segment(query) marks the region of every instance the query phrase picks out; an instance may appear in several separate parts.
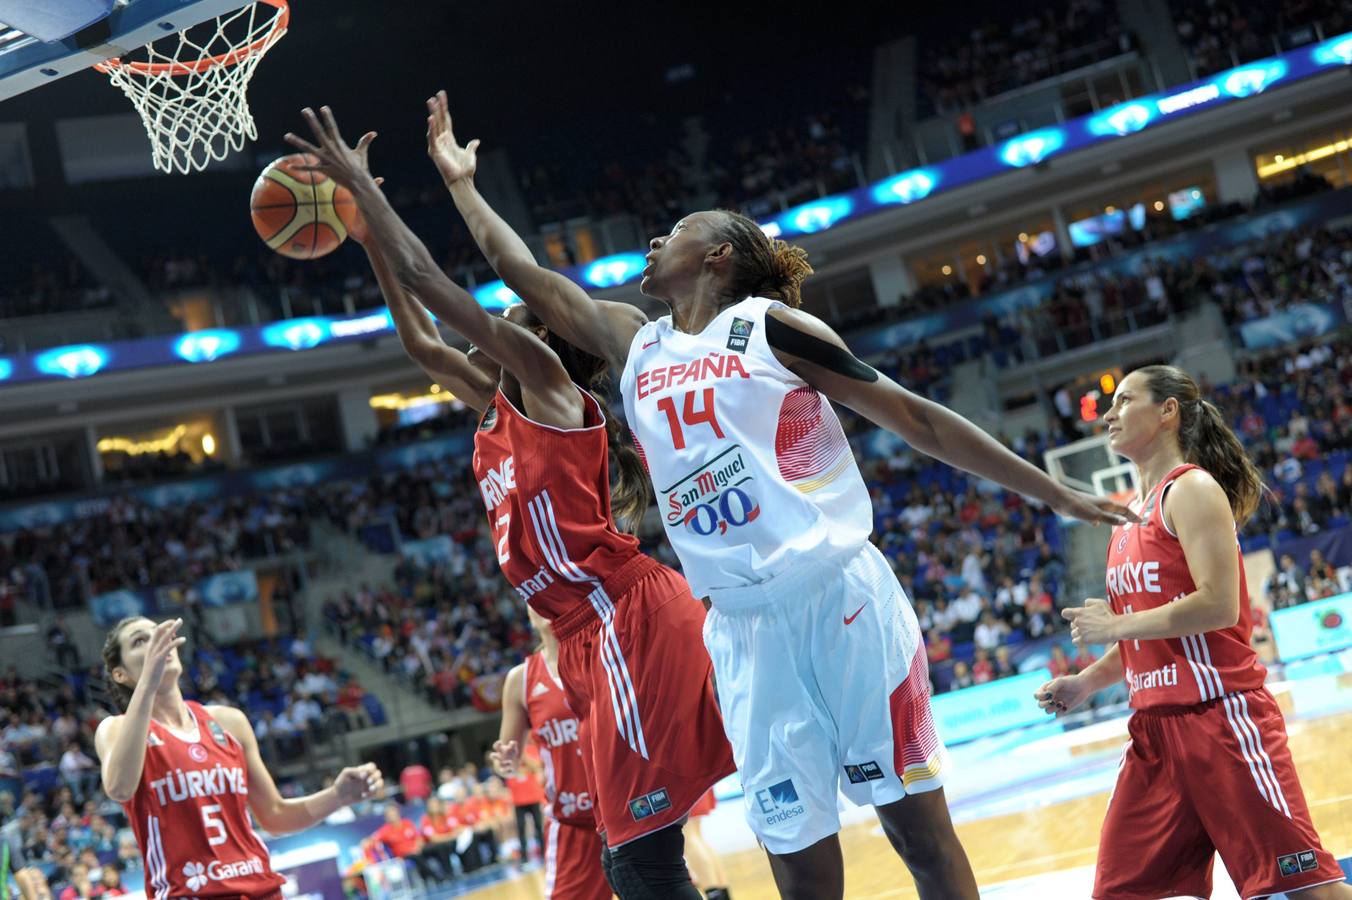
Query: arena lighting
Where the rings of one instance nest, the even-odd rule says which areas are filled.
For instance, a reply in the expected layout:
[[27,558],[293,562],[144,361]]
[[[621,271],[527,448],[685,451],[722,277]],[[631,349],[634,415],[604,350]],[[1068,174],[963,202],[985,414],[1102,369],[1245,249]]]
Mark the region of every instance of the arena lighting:
[[1111,395],[1115,392],[1116,386],[1115,378],[1112,373],[1104,373],[1099,380],[1100,387],[1105,395]]
[[442,391],[439,385],[433,385],[430,393],[409,395],[398,393],[381,394],[371,396],[369,400],[369,406],[374,409],[400,410],[432,404],[449,404],[455,402],[455,396],[448,391]]
[[[1062,155],[1149,129],[1165,122],[1261,93],[1272,87],[1322,74],[1330,68],[1352,66],[1352,35],[1352,31],[1319,43],[1218,74],[1168,93],[1136,98],[1103,111],[902,174],[838,195],[816,200],[757,224],[772,239],[820,232],[846,221],[911,203],[1043,161],[1054,154]],[[165,335],[102,345],[79,345],[44,354],[41,368],[38,354],[15,354],[0,362],[0,383],[9,386],[53,375],[76,377],[131,368],[189,362],[180,348],[200,362],[211,358],[209,344],[179,344],[183,335]],[[297,321],[234,329],[240,343],[233,353],[303,350],[333,340],[357,340],[389,332],[390,320],[374,310],[349,318],[316,317],[310,326],[297,328]],[[520,301],[500,280],[474,288],[473,295],[484,308],[497,311]],[[1261,178],[1344,150],[1341,142],[1263,166],[1258,173]],[[584,277],[600,260],[559,272],[585,288],[602,287]],[[606,285],[637,282],[642,266],[627,267],[624,282],[606,281]],[[92,351],[67,357],[65,365],[52,361],[59,355],[88,348]],[[216,358],[225,354],[227,343],[215,348]],[[617,267],[602,277],[616,278]],[[642,249],[621,256],[638,256]]]
[[497,280],[480,286],[474,289],[473,295],[480,305],[488,309],[499,310],[522,302],[519,296],[506,286],[503,281]]
[[330,339],[329,320],[314,317],[281,321],[262,328],[261,336],[264,343],[273,347],[295,350],[311,349]]
[[212,434],[208,432],[202,435],[201,440],[201,445],[203,453],[207,456],[213,456],[217,448],[216,440]]
[[1012,139],[1001,145],[997,156],[1007,165],[1013,167],[1025,167],[1039,163],[1060,150],[1065,144],[1065,132],[1058,128],[1049,128],[1032,132]]
[[329,326],[330,336],[334,338],[352,337],[394,329],[392,314],[386,308],[370,314],[353,318],[332,321]]
[[1240,67],[1222,75],[1216,80],[1222,91],[1229,96],[1237,98],[1252,96],[1260,93],[1268,87],[1285,76],[1288,70],[1287,62],[1282,59],[1275,59]]
[[167,452],[175,448],[186,433],[186,426],[180,423],[162,438],[136,441],[123,437],[109,437],[98,440],[95,448],[101,453],[119,452],[134,456],[150,453]]
[[43,374],[55,376],[62,376],[73,379],[92,376],[105,367],[111,356],[108,350],[97,345],[85,344],[53,348],[38,355],[34,362],[34,367]]
[[1148,100],[1129,102],[1112,107],[1089,118],[1087,128],[1093,134],[1104,137],[1115,136],[1122,136],[1139,131],[1147,126],[1157,115],[1153,102]]
[[600,258],[587,265],[583,271],[582,278],[586,283],[595,287],[602,288],[623,284],[640,274],[647,264],[644,254],[635,252],[612,255]]
[[776,217],[775,221],[779,226],[782,234],[807,234],[826,230],[849,215],[855,206],[853,202],[848,196],[836,196],[803,204]]
[[1265,179],[1308,163],[1331,156],[1336,153],[1345,152],[1352,148],[1352,141],[1342,140],[1324,145],[1294,156],[1274,155],[1274,162],[1257,168],[1258,177]]
[[1214,83],[1207,83],[1178,93],[1159,98],[1155,103],[1158,112],[1163,115],[1169,115],[1217,100],[1221,97],[1221,91],[1218,85]]
[[1312,54],[1312,58],[1317,64],[1326,66],[1337,65],[1352,65],[1352,37],[1343,36],[1323,43],[1315,48]]
[[927,197],[939,181],[939,173],[933,169],[916,169],[887,179],[874,186],[872,193],[873,199],[880,204],[902,203],[907,204]]
[[241,342],[238,332],[222,329],[194,331],[184,335],[176,340],[173,349],[175,354],[185,361],[192,363],[209,362],[238,350]]

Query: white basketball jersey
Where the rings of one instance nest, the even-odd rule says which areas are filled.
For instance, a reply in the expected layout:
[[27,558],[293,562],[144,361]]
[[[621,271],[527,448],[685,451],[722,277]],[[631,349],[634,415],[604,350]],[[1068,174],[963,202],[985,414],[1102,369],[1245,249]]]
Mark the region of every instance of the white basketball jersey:
[[751,297],[720,312],[699,335],[676,331],[669,315],[646,324],[635,336],[621,382],[627,418],[655,489],[659,512],[695,597],[704,597],[712,589],[747,586],[770,578],[804,557],[820,558],[858,548],[867,541],[873,527],[871,502],[849,445],[829,401],[777,361],[765,338],[765,310],[782,303]]

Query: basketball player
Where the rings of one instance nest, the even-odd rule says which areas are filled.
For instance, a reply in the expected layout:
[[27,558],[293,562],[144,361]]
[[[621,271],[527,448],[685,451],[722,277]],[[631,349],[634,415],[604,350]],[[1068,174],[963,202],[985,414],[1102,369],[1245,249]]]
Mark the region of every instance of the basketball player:
[[383,777],[372,763],[341,770],[332,786],[303,798],[283,799],[262,761],[255,734],[245,712],[229,707],[201,705],[183,698],[178,682],[182,670],[177,651],[186,639],[178,636],[181,618],[155,623],[139,616],[121,620],[107,635],[103,656],[107,682],[126,712],[102,720],[94,736],[106,795],[124,807],[144,858],[147,897],[157,900],[173,897],[244,897],[280,900],[283,878],[271,869],[268,851],[250,823],[249,813],[270,834],[284,834],[308,828],[339,809],[381,792]]
[[706,900],[731,900],[727,877],[718,854],[702,834],[701,820],[716,808],[716,797],[711,789],[691,811],[684,828],[687,864],[691,872],[693,882],[705,895]]
[[867,490],[828,398],[848,406],[928,454],[1088,521],[1124,521],[1125,507],[1068,490],[948,409],[916,396],[853,356],[829,325],[798,310],[801,282],[811,272],[804,250],[768,238],[752,220],[727,211],[695,212],[653,241],[639,290],[670,305],[672,314],[651,323],[634,305],[594,300],[569,280],[537,265],[525,244],[475,191],[476,142],[456,144],[443,92],[428,101],[430,153],[478,244],[499,275],[556,334],[619,369],[627,419],[645,458],[667,533],[694,593],[712,604],[703,635],[713,661],[725,723],[744,785],[746,818],[767,851],[782,896],[818,900],[844,896],[836,792],[876,806],[885,831],[927,900],[978,896],[974,876],[952,826],[942,788],[947,764],[929,710],[927,664],[914,613],[889,565],[869,539],[874,524]]
[[610,900],[612,893],[601,866],[602,846],[596,830],[584,759],[584,742],[578,719],[570,708],[558,674],[559,645],[547,621],[528,606],[529,619],[541,638],[541,648],[508,673],[503,690],[503,714],[499,740],[494,743],[492,759],[495,770],[505,778],[513,778],[521,769],[523,739],[529,728],[539,745],[545,776],[545,900]]
[[1121,380],[1106,418],[1111,449],[1135,463],[1141,484],[1140,523],[1115,528],[1108,548],[1107,599],[1088,599],[1084,607],[1063,610],[1078,644],[1112,644],[1110,651],[1080,674],[1053,679],[1036,692],[1040,706],[1050,712],[1067,712],[1125,676],[1133,709],[1127,745],[1102,829],[1093,897],[1115,900],[1177,896],[1210,897],[1214,854],[1218,850],[1242,898],[1282,893],[1307,898],[1352,898],[1338,863],[1319,843],[1289,751],[1282,712],[1264,685],[1266,673],[1250,644],[1252,615],[1236,530],[1255,511],[1264,489],[1260,474],[1216,407],[1202,398],[1192,377],[1172,366],[1147,366]]
[[[327,107],[323,127],[309,109],[304,112],[320,147],[288,134],[287,141],[319,157],[318,169],[351,190],[368,227],[367,250],[407,352],[432,378],[482,414],[472,457],[502,571],[522,599],[550,623],[559,644],[559,673],[569,702],[590,741],[586,758],[595,814],[608,851],[604,863],[609,882],[621,899],[699,898],[684,864],[681,823],[704,791],[734,768],[710,682],[712,665],[697,643],[705,614],[680,576],[640,552],[635,538],[616,529],[615,518],[631,521],[647,506],[647,490],[638,459],[589,388],[605,377],[606,363],[552,334],[522,305],[494,318],[441,271],[424,246],[393,211],[367,170],[366,149],[375,134],[366,134],[354,150],[345,144]],[[500,366],[497,371],[444,344],[419,302]],[[620,469],[613,517],[608,454],[614,452]]]

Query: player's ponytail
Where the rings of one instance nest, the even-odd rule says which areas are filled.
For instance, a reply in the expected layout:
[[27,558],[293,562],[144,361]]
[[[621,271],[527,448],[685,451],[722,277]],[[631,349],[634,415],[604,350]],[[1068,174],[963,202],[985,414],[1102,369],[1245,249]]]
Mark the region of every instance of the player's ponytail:
[[[595,389],[599,382],[593,382],[592,395],[597,401],[606,416],[608,447],[613,460],[611,499],[612,516],[620,530],[635,534],[651,499],[649,480],[646,469],[631,438],[626,440],[627,426],[617,417],[611,414],[601,393]],[[599,381],[601,387],[607,379],[603,376]]]
[[104,677],[109,695],[115,702],[119,711],[125,711],[130,701],[134,688],[120,683],[113,678],[113,671],[123,665],[121,639],[123,630],[130,624],[140,620],[140,616],[122,618],[107,634],[101,655],[104,668]]
[[734,255],[731,276],[725,292],[737,302],[750,295],[779,301],[795,309],[802,305],[801,287],[804,280],[813,273],[806,250],[783,241],[769,238],[754,221],[741,214],[727,210],[719,210],[723,217],[723,222],[718,231],[717,240],[731,243]]
[[[564,340],[552,331],[546,331],[545,342],[556,353],[574,383],[590,393],[598,404],[605,418],[609,451],[614,460],[611,505],[612,516],[621,530],[634,534],[650,501],[650,488],[646,470],[632,442],[625,440],[625,429],[619,419],[612,414],[605,398],[609,386],[608,364],[604,359],[589,354]],[[528,328],[542,327],[543,322],[533,313],[529,313],[523,324]]]
[[1178,401],[1180,422],[1178,433],[1179,445],[1186,461],[1204,468],[1225,491],[1237,524],[1242,525],[1254,514],[1266,490],[1260,470],[1251,462],[1242,444],[1226,422],[1219,408],[1201,397],[1197,384],[1185,371],[1173,366],[1155,365],[1136,370],[1136,374],[1144,375],[1154,403],[1159,404],[1171,397]]

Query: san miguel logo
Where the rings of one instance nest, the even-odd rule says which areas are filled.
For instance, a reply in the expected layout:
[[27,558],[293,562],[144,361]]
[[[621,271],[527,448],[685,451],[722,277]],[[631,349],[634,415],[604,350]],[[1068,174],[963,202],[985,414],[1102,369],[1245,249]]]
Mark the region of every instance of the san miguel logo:
[[699,535],[724,534],[731,527],[741,526],[755,520],[761,513],[760,507],[743,486],[754,480],[741,446],[735,444],[662,492],[665,498],[664,517],[668,525],[682,524]]
[[1338,628],[1343,624],[1344,620],[1341,614],[1338,610],[1331,608],[1327,608],[1316,613],[1316,618],[1322,628],[1328,630],[1334,630]]

